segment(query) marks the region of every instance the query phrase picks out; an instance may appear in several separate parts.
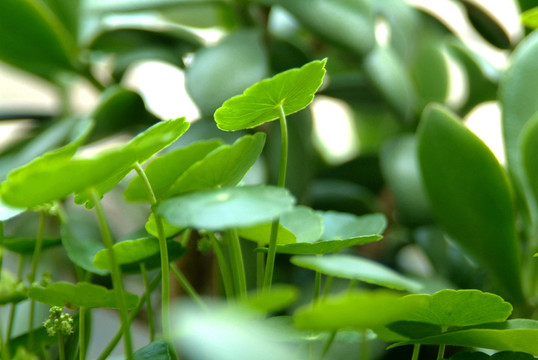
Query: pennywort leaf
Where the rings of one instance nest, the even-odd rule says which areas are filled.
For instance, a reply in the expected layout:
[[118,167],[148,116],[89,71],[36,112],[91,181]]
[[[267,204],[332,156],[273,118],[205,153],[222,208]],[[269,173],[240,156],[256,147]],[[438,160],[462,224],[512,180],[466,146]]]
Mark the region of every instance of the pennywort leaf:
[[243,93],[228,100],[216,111],[214,116],[218,127],[226,131],[232,131],[251,128],[279,118],[279,106],[283,106],[284,113],[288,115],[303,109],[313,101],[315,93],[321,85],[325,72],[326,59],[311,62],[298,69],[291,69],[259,82],[246,89]]

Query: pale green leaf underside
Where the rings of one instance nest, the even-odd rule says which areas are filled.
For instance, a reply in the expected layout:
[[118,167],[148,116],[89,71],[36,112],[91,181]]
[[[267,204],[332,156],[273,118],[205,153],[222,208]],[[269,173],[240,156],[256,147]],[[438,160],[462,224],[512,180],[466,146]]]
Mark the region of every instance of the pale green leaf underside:
[[286,115],[294,113],[306,107],[312,102],[315,93],[322,84],[325,73],[326,59],[309,62],[300,68],[288,70],[257,83],[246,89],[243,93],[228,100],[215,112],[214,116],[218,127],[226,131],[231,131],[251,128],[279,118],[279,107],[282,106]]
[[[80,282],[75,285],[67,282],[58,282],[49,284],[45,287],[39,286],[32,286],[29,290],[29,296],[36,301],[53,306],[66,306],[72,308],[76,307],[99,308],[118,308],[115,291],[107,289],[105,287],[84,282]],[[138,299],[136,295],[124,291],[126,301],[127,309],[131,309],[136,306]]]
[[199,191],[164,200],[157,208],[158,213],[168,222],[175,226],[209,230],[213,231],[247,227],[272,221],[283,213],[291,209],[295,201],[286,189],[269,186],[246,186],[242,187],[224,188]]
[[340,255],[314,256],[295,256],[290,259],[293,264],[301,267],[320,272],[325,275],[361,281],[398,290],[407,290],[415,293],[421,289],[421,285],[414,281],[381,264],[369,259],[356,256],[342,254]]
[[295,255],[319,255],[331,253],[353,246],[374,242],[382,239],[382,235],[367,235],[363,236],[359,236],[351,239],[339,240],[328,240],[311,243],[297,243],[285,245],[277,245],[277,252],[280,253]]
[[441,344],[479,348],[525,352],[533,355],[538,356],[538,321],[525,319],[515,319],[504,322],[488,324],[473,327],[468,329],[464,329],[433,336],[401,342],[390,346],[393,347],[417,343],[434,345]]
[[296,326],[302,329],[315,330],[323,330],[330,331],[344,328],[369,329],[379,327],[394,321],[415,308],[418,304],[407,301],[398,293],[382,290],[383,291],[360,292],[350,293],[333,297],[312,307],[311,304],[303,306],[296,311],[294,315],[294,321]]

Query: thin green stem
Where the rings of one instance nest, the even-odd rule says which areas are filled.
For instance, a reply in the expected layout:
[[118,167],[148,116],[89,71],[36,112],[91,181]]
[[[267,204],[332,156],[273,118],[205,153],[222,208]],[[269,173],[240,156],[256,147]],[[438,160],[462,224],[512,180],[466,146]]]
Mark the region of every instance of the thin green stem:
[[79,359],[81,360],[85,360],[86,356],[86,314],[87,308],[85,307],[80,307],[79,310]]
[[190,228],[186,228],[188,229],[185,229],[181,237],[181,242],[180,240],[181,245],[185,248],[187,248],[188,244],[189,243],[192,231]]
[[58,332],[58,340],[59,356],[59,360],[65,360],[65,350],[63,338],[63,334],[60,332]]
[[414,344],[413,349],[412,360],[418,360],[419,358],[419,356],[421,344]]
[[[33,256],[32,258],[31,271],[29,275],[29,285],[31,286],[35,281],[39,259],[41,254],[42,247],[44,234],[45,222],[45,213],[41,211],[39,221],[38,230]],[[35,307],[35,303],[33,299],[30,302],[29,324],[28,329],[29,335],[28,340],[29,340],[28,344],[30,349],[34,349],[34,333],[33,328]]]
[[335,330],[330,333],[329,337],[324,345],[324,346],[320,355],[320,360],[323,360],[328,352],[330,348],[334,342],[337,332],[336,330]]
[[439,347],[437,358],[437,360],[443,360],[444,358],[444,354],[446,345],[445,344],[441,344]]
[[315,273],[315,281],[314,290],[313,303],[314,307],[319,302],[321,290],[321,276],[322,276],[321,272],[317,271]]
[[215,236],[214,233],[208,233],[213,245],[213,249],[217,258],[218,265],[220,270],[225,292],[226,296],[228,300],[234,298],[234,291],[232,275],[225,256],[221,247],[222,246],[219,241]]
[[[281,187],[285,187],[287,169],[288,149],[288,134],[286,117],[282,103],[278,107],[280,121],[281,141],[280,158],[278,180],[277,186]],[[279,218],[272,223],[270,240],[267,259],[263,288],[264,292],[270,290],[272,282],[276,252],[277,235],[279,226]]]
[[133,350],[126,302],[121,270],[113,250],[113,239],[98,195],[96,191],[92,189],[91,196],[95,206],[95,210],[98,220],[99,227],[101,232],[103,242],[107,250],[114,289],[119,307],[119,312],[122,324],[121,328],[124,335],[124,349],[128,360],[133,360]]
[[[264,278],[265,264],[265,255],[263,252],[259,251],[260,252],[257,252],[256,262],[257,288],[259,292],[263,287]],[[262,248],[265,245],[261,244],[258,244],[258,247]]]
[[[160,282],[161,278],[161,274],[159,274],[150,282],[149,287],[141,297],[140,297],[136,306],[129,314],[128,323],[131,324],[138,314],[146,301],[147,297],[146,294],[153,292]],[[121,338],[123,334],[122,328],[120,328],[107,346],[103,352],[98,358],[98,360],[106,360],[112,352],[117,345]]]
[[154,217],[157,230],[160,250],[161,262],[162,283],[161,306],[161,319],[163,336],[166,343],[171,343],[170,307],[170,267],[168,255],[167,243],[162,220],[155,210],[155,206],[157,205],[157,200],[150,182],[140,164],[136,163],[134,168],[145,186],[147,195],[151,206],[152,213]]
[[153,342],[155,338],[155,329],[154,325],[153,312],[151,300],[151,295],[149,291],[149,282],[146,267],[144,263],[141,263],[140,266],[141,272],[146,293],[146,304],[148,323],[149,332],[150,338],[150,342]]
[[230,247],[230,255],[231,259],[232,269],[234,276],[235,284],[239,299],[244,300],[247,298],[247,290],[245,270],[244,265],[242,253],[238,235],[236,230],[228,230],[224,233]]
[[182,287],[186,292],[203,310],[207,310],[207,306],[187,279],[181,271],[172,263],[171,269],[176,278]]
[[0,281],[2,277],[3,263],[3,259],[4,241],[4,224],[1,220],[0,223]]
[[327,298],[330,293],[334,277],[332,276],[327,276],[325,282],[324,289],[323,293],[322,300],[323,301]]
[[[8,326],[6,336],[6,343],[8,343],[11,337],[12,332],[15,318],[17,304],[12,304],[11,306],[9,318],[8,322]],[[25,261],[24,255],[21,254],[19,257],[19,261],[17,273],[17,282],[23,281],[22,280],[22,275],[24,267],[24,259]]]

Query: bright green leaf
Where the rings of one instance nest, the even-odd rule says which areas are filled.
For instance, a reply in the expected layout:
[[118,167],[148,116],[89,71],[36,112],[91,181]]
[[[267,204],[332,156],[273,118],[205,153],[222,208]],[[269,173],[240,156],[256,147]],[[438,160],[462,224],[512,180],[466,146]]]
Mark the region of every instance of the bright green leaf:
[[295,255],[319,255],[331,253],[354,246],[374,242],[382,239],[382,235],[363,235],[365,236],[360,236],[349,239],[341,240],[325,240],[312,243],[298,243],[283,245],[277,245],[277,252],[279,253]]
[[[242,228],[238,229],[238,235],[242,238],[255,242],[260,245],[265,245],[269,244],[271,235],[272,223],[267,223],[265,224],[255,225],[250,227]],[[277,232],[277,237],[276,244],[279,245],[291,244],[296,242],[296,238],[294,234],[280,223]]]
[[79,27],[80,10],[80,6],[81,0],[45,0],[45,2],[50,9],[57,17],[62,23],[65,28],[69,33],[74,40],[78,39]]
[[[200,141],[192,144],[187,147],[174,150],[156,158],[149,162],[145,169],[144,169],[156,197],[160,199],[178,179],[194,164],[203,159],[211,152],[222,144],[221,140]],[[147,201],[148,197],[143,183],[137,175],[129,184],[124,193],[127,200],[134,201]]]
[[306,107],[313,101],[315,93],[321,85],[325,74],[326,59],[313,61],[298,69],[293,69],[280,73],[269,79],[262,80],[245,90],[243,94],[234,97],[226,101],[214,114],[215,120],[219,128],[226,131],[232,131],[250,128],[280,118],[279,107],[282,106],[286,115],[294,113]]
[[268,72],[268,64],[266,51],[263,45],[262,32],[256,29],[252,28],[237,31],[224,38],[221,42],[214,46],[201,49],[196,52],[192,62],[186,70],[185,76],[186,88],[194,101],[200,109],[203,115],[209,117],[227,99],[240,93],[248,87],[267,76]]
[[294,322],[296,326],[303,329],[332,331],[344,328],[366,329],[370,329],[385,325],[397,319],[406,313],[413,310],[417,306],[415,303],[409,302],[396,293],[383,290],[384,291],[354,292],[332,297],[312,307],[311,304],[303,306],[296,311],[294,315]]
[[387,224],[387,220],[383,214],[370,214],[361,216],[357,216],[352,214],[333,211],[329,211],[323,212],[319,211],[318,214],[323,218],[323,234],[320,240],[346,240],[368,235],[381,234],[384,230]]
[[[110,189],[128,173],[136,162],[142,162],[172,143],[186,131],[189,125],[184,118],[174,120],[164,121],[151,127],[131,140],[126,144],[115,149],[104,152],[93,158],[84,159],[78,158],[61,161],[55,158],[50,158],[38,164],[17,169],[10,173],[2,188],[2,200],[11,205],[29,208],[63,198],[74,192],[79,193],[94,186],[101,195]],[[79,194],[78,202],[82,203],[89,200],[86,195]]]
[[74,40],[58,20],[55,15],[43,2],[30,0],[2,0],[0,4],[0,40],[0,60],[49,80],[58,80],[59,73],[66,71],[71,72],[75,71],[74,61],[76,52],[76,45]]
[[418,153],[422,177],[434,214],[442,227],[455,242],[473,259],[480,265],[484,266],[510,296],[517,302],[523,301],[522,287],[520,278],[519,247],[515,224],[515,218],[510,187],[504,170],[486,145],[451,114],[440,105],[430,105],[424,112],[418,132]]
[[448,289],[439,291],[432,295],[427,295],[419,294],[405,296],[411,301],[416,301],[422,305],[402,318],[404,320],[432,324],[442,327],[459,327],[475,325],[492,322],[501,322],[507,319],[510,315],[512,311],[512,306],[497,295],[476,290],[452,290]]
[[161,340],[157,340],[152,342],[145,346],[137,350],[134,354],[134,360],[170,360],[172,359],[170,355],[168,346],[165,342]]
[[[3,242],[3,246],[8,250],[20,254],[29,255],[33,254],[35,248],[36,240],[35,238],[4,238]],[[58,238],[42,238],[42,249],[45,249],[59,245],[62,241]]]
[[[181,227],[177,227],[169,224],[168,222],[161,218],[161,219],[163,226],[164,233],[167,238],[175,235],[182,231],[185,228]],[[145,228],[148,233],[156,237],[159,237],[158,232],[153,213],[152,213],[149,218],[145,225]]]
[[292,285],[278,284],[274,284],[268,291],[262,292],[257,291],[253,294],[249,294],[246,300],[240,303],[240,305],[259,312],[266,313],[272,313],[283,310],[297,300],[299,293],[298,289]]
[[[140,271],[140,264],[144,263],[147,269],[151,269],[160,266],[160,253],[159,240],[154,237],[147,237],[135,240],[128,240],[122,241],[113,245],[113,249],[116,255],[117,262],[121,267],[123,271],[131,273]],[[176,260],[185,253],[185,249],[178,242],[172,241],[168,241],[168,254],[170,262]],[[97,268],[110,270],[108,251],[104,249],[96,253],[93,263]]]
[[[55,282],[44,287],[37,285],[32,286],[29,290],[29,295],[33,300],[53,306],[66,306],[72,308],[76,307],[99,308],[119,308],[116,299],[115,290],[109,290],[102,286],[84,282],[80,282],[75,285],[67,282]],[[139,298],[135,295],[124,291],[127,309],[133,309],[136,305]]]
[[319,272],[326,275],[355,280],[399,290],[405,290],[413,292],[419,291],[422,286],[418,283],[381,264],[369,259],[351,255],[340,254],[336,255],[316,256],[294,256],[290,259],[291,263],[298,266]]
[[530,28],[538,28],[538,7],[535,7],[535,8],[527,10],[521,14],[521,20],[524,25]]
[[209,230],[222,230],[252,226],[272,221],[283,213],[291,209],[295,200],[286,189],[269,186],[246,186],[244,187],[224,188],[194,192],[165,200],[158,205],[157,211],[166,221],[175,226]]
[[166,192],[166,197],[168,197],[191,191],[220,187],[234,186],[241,180],[259,157],[263,149],[266,137],[265,133],[258,132],[252,135],[246,135],[238,139],[231,145],[223,145],[212,151],[205,157],[188,168]]
[[538,321],[523,319],[515,319],[504,322],[488,324],[477,326],[471,328],[454,331],[434,336],[411,340],[391,345],[393,347],[417,343],[425,345],[432,345],[441,344],[479,348],[524,352],[537,356],[538,354],[538,343],[536,340],[538,337]]
[[312,243],[320,239],[323,233],[323,221],[322,217],[311,209],[305,206],[297,206],[291,211],[284,214],[280,217],[280,224],[291,231],[296,237],[296,241],[299,243]]

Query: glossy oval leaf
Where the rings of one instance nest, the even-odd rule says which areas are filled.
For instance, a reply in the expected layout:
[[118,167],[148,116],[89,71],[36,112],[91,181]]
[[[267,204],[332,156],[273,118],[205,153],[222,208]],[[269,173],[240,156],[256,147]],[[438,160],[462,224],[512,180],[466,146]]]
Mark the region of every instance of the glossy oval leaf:
[[479,348],[510,351],[523,352],[538,356],[538,343],[536,340],[538,337],[538,321],[525,319],[516,319],[498,323],[487,324],[445,333],[439,335],[401,342],[390,346],[393,347],[417,343],[434,345],[441,344]]
[[[66,282],[55,282],[44,287],[37,285],[32,286],[29,290],[29,296],[34,300],[52,306],[65,306],[71,308],[79,307],[94,308],[119,308],[119,305],[117,304],[115,290],[110,290],[102,286],[97,285],[85,282],[80,282],[74,285]],[[127,309],[133,309],[136,305],[138,300],[138,296],[124,291]]]
[[[178,179],[182,174],[194,164],[203,159],[211,152],[222,144],[221,140],[216,139],[207,141],[200,141],[183,148],[177,149],[155,158],[148,163],[144,170],[156,197],[160,199]],[[148,197],[143,183],[138,175],[132,179],[128,185],[124,193],[126,199],[132,201],[147,201]]]
[[412,292],[418,292],[422,287],[419,283],[402,275],[382,264],[366,258],[344,254],[337,255],[315,256],[293,256],[290,260],[292,264],[305,268],[316,271],[329,276],[361,281],[397,290],[406,290]]
[[[375,43],[374,28],[374,14],[370,1],[326,0],[296,0],[292,1],[284,0],[264,0],[265,3],[282,6],[287,10],[305,27],[324,40],[350,51],[356,55],[361,56],[369,52],[373,47]],[[362,34],[357,37],[356,34]]]
[[196,52],[191,65],[186,70],[185,77],[186,87],[193,100],[198,106],[204,116],[210,117],[219,106],[227,99],[240,93],[253,84],[267,76],[268,72],[268,65],[267,56],[260,31],[251,29],[237,31],[226,37],[215,46],[201,49]]
[[234,186],[241,180],[256,161],[262,152],[265,142],[266,137],[265,133],[259,132],[252,135],[246,135],[238,139],[231,145],[223,145],[212,151],[205,157],[188,168],[173,184],[166,193],[166,197],[168,197],[191,191],[222,187]]
[[526,176],[526,179],[537,204],[538,204],[538,160],[536,156],[538,153],[538,111],[528,122],[522,131],[520,142],[520,146],[521,158],[524,172]]
[[402,298],[400,294],[384,290],[382,291],[369,291],[348,293],[344,295],[335,296],[313,306],[311,304],[300,307],[294,314],[294,323],[300,329],[332,331],[338,330],[343,328],[366,329],[370,329],[382,326],[391,322],[400,317],[404,314],[414,309],[417,305]]
[[515,217],[509,183],[503,169],[487,146],[450,113],[439,105],[431,105],[424,111],[418,133],[418,154],[423,181],[434,214],[443,229],[466,253],[480,265],[485,267],[509,296],[517,302],[523,302],[519,263],[519,247],[515,224]]
[[135,360],[171,360],[171,358],[168,346],[164,341],[160,340],[156,340],[141,348],[136,351],[133,355]]
[[538,31],[534,31],[520,42],[510,58],[509,66],[502,76],[499,86],[499,99],[503,110],[502,117],[503,133],[506,146],[507,159],[510,171],[518,177],[521,182],[523,175],[519,156],[519,140],[521,132],[527,122],[534,114],[538,112],[538,62],[535,61],[538,56]]
[[222,230],[245,227],[266,223],[273,220],[285,212],[291,210],[295,200],[286,189],[270,186],[244,186],[246,187],[224,188],[200,191],[165,200],[158,205],[157,210],[160,215],[171,224],[177,226],[208,230]]
[[280,118],[279,107],[283,107],[285,115],[290,115],[306,107],[313,101],[315,93],[322,84],[325,73],[326,59],[313,61],[297,69],[291,69],[259,82],[246,89],[242,94],[225,101],[223,105],[214,114],[215,120],[219,128],[226,131],[232,131],[251,128],[276,119]]
[[[72,193],[80,193],[92,186],[102,195],[116,185],[131,169],[136,162],[142,162],[172,143],[186,131],[189,125],[184,118],[174,120],[164,121],[151,127],[124,145],[112,150],[107,151],[88,159],[78,158],[61,161],[55,158],[48,159],[46,163],[41,162],[37,165],[17,169],[10,173],[2,188],[2,200],[11,205],[29,208],[63,198]],[[87,195],[81,195],[78,202],[83,203],[89,200]]]
[[257,291],[251,294],[249,293],[246,300],[239,303],[239,305],[253,310],[259,312],[266,314],[284,310],[285,309],[296,301],[299,295],[299,290],[294,286],[286,284],[275,284],[267,291],[261,292]]
[[[3,247],[8,250],[22,255],[28,255],[33,254],[35,248],[36,242],[36,238],[8,238],[3,239]],[[61,238],[42,238],[42,250],[56,246],[61,244]]]
[[74,62],[76,53],[76,45],[74,40],[58,20],[53,12],[42,2],[30,0],[5,0],[0,2],[0,52],[0,60],[14,66],[49,80],[56,80],[60,72],[66,71],[75,72]]
[[405,296],[410,301],[415,301],[422,305],[404,316],[402,320],[419,322],[436,325],[440,327],[459,327],[476,325],[485,323],[505,321],[509,317],[512,312],[512,306],[497,295],[472,289],[468,290],[457,290],[445,289],[431,295],[419,294]]
[[374,85],[381,93],[392,107],[397,110],[404,119],[408,119],[414,110],[416,98],[412,82],[408,72],[398,55],[391,49],[387,47],[377,46],[365,59],[365,68],[369,77]]
[[[140,264],[145,263],[147,270],[152,269],[160,266],[160,253],[159,240],[153,236],[139,239],[122,241],[113,245],[113,251],[115,252],[117,262],[121,267],[123,271],[129,273],[140,272]],[[173,261],[178,259],[185,253],[185,249],[177,241],[168,241],[168,252],[169,260]],[[110,270],[108,251],[105,248],[96,253],[93,262],[96,267],[102,269]]]

